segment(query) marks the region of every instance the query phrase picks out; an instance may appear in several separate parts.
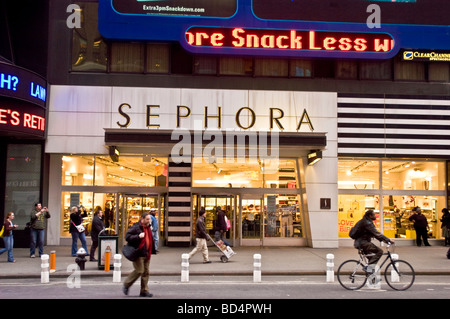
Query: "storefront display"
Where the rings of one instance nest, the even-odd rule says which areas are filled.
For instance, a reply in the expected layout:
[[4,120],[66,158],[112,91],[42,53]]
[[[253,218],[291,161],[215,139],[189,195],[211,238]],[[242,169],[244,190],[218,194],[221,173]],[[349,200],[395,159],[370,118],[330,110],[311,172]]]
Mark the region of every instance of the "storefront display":
[[[413,214],[412,209],[417,206],[421,208],[422,212],[428,220],[429,238],[441,238],[440,225],[438,214],[445,206],[445,162],[434,161],[406,160],[352,160],[340,159],[339,164],[339,238],[348,238],[348,231],[362,217],[367,209],[374,209],[377,213],[376,227],[386,236],[390,238],[409,239],[415,239],[416,235],[413,224],[408,218]],[[375,186],[378,185],[382,185],[381,189]]]

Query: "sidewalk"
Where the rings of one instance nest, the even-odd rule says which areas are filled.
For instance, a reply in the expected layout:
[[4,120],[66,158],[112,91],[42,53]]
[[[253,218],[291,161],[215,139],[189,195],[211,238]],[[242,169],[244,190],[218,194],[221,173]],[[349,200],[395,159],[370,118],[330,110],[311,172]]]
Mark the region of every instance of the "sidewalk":
[[[237,247],[232,249],[237,253],[226,264],[220,261],[221,254],[216,247],[212,246],[209,250],[211,264],[203,264],[201,253],[196,254],[190,261],[189,276],[197,275],[220,276],[253,276],[253,254],[261,254],[262,276],[269,275],[326,275],[326,254],[334,254],[335,271],[344,260],[358,258],[357,251],[349,246],[335,249],[300,247]],[[400,259],[408,261],[414,268],[418,275],[450,275],[450,260],[446,258],[447,247],[442,246],[422,247],[402,247],[395,247],[394,253],[398,254]],[[41,267],[41,259],[37,257],[33,259],[29,257],[29,249],[23,248],[16,248],[13,253],[17,263],[7,263],[6,253],[0,256],[0,278],[29,278],[40,277]],[[181,276],[181,255],[190,251],[194,247],[186,248],[180,248],[162,247],[157,255],[152,255],[150,269],[151,276]],[[51,250],[56,252],[56,271],[50,274],[50,278],[55,277],[68,277],[71,273],[66,271],[68,266],[75,263],[75,257],[70,256],[71,246],[46,246],[43,251],[49,255]],[[81,271],[82,276],[103,276],[112,278],[113,270],[108,272],[98,269],[98,262],[92,262],[86,261],[85,270]],[[123,257],[122,262],[122,278],[132,271],[132,263]]]

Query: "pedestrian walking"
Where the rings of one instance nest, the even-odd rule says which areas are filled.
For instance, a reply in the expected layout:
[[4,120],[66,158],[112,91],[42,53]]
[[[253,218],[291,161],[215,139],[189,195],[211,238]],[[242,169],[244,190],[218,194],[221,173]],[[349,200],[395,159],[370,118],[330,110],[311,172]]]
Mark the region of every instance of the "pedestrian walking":
[[43,249],[45,233],[46,223],[46,219],[50,218],[50,214],[47,207],[42,207],[42,203],[37,202],[34,207],[30,214],[30,257],[35,259],[35,250],[38,246],[39,256],[43,256]]
[[88,251],[86,241],[85,232],[84,228],[76,227],[78,226],[82,226],[83,222],[83,218],[80,210],[76,205],[71,208],[70,220],[70,224],[69,231],[72,236],[72,246],[71,253],[72,257],[77,257],[77,243],[79,238],[83,248],[87,255]]
[[153,241],[151,229],[151,216],[148,212],[144,212],[141,216],[140,221],[137,222],[130,227],[126,234],[126,240],[128,244],[138,250],[137,255],[137,259],[133,261],[133,270],[124,281],[123,290],[124,294],[128,296],[129,289],[138,278],[141,277],[140,297],[150,297],[154,296],[149,291],[148,285],[149,275],[149,268],[151,256],[153,252]]
[[0,249],[0,255],[4,253],[5,252],[7,252],[7,261],[10,262],[15,263],[15,260],[13,256],[13,244],[14,246],[13,230],[17,228],[19,226],[15,224],[13,224],[13,220],[15,216],[13,212],[9,212],[5,220],[3,225],[4,227],[3,239],[5,247],[5,248]]
[[220,206],[216,207],[217,214],[217,218],[215,222],[215,241],[217,242],[221,240],[226,246],[230,246],[230,244],[226,241],[224,236],[228,230],[227,225],[226,216],[224,210],[222,210]]
[[159,243],[159,231],[158,222],[156,216],[156,208],[152,208],[150,209],[151,221],[151,226],[153,238],[154,243],[153,243],[156,255],[158,253]]
[[443,215],[441,219],[442,224],[441,225],[442,231],[442,235],[444,238],[444,245],[446,246],[450,245],[450,214],[447,208],[443,208],[442,211]]
[[203,256],[203,263],[212,263],[209,259],[208,253],[207,240],[209,240],[207,235],[206,230],[205,222],[206,214],[205,210],[201,209],[198,216],[196,224],[196,246],[189,254],[189,259],[190,259],[200,250]]
[[95,259],[95,252],[98,246],[99,234],[104,228],[105,230],[105,225],[102,219],[103,217],[103,212],[100,206],[97,206],[94,211],[94,214],[92,222],[91,231],[91,237],[92,243],[90,251],[90,261],[97,261],[97,259]]
[[426,217],[421,213],[421,209],[418,207],[414,207],[413,210],[414,214],[408,218],[408,219],[414,223],[414,228],[416,232],[416,243],[418,247],[420,247],[422,243],[422,239],[425,246],[431,246],[428,242],[428,234],[427,236],[428,228],[428,222]]

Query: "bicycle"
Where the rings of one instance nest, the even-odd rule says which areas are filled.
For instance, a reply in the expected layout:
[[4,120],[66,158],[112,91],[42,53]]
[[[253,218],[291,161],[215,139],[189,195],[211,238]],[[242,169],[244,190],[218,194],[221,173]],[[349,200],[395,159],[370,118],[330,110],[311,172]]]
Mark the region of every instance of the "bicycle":
[[379,268],[372,272],[371,271],[372,265],[368,264],[367,257],[374,254],[365,255],[361,249],[358,250],[359,257],[359,261],[355,260],[348,260],[343,262],[339,267],[337,273],[338,282],[346,289],[351,290],[357,290],[363,287],[369,279],[371,281],[375,280],[379,282],[380,272],[386,262],[388,262],[384,272],[384,277],[388,285],[394,290],[403,291],[408,289],[413,285],[415,278],[415,272],[412,266],[407,261],[394,259],[393,258],[390,250],[391,244],[388,244],[386,248],[387,252],[382,254],[387,256]]

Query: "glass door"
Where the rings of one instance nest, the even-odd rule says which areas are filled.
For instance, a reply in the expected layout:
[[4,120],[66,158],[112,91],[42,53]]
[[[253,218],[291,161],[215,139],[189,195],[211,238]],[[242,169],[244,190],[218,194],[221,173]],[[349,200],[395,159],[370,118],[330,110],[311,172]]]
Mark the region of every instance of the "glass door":
[[262,239],[264,235],[263,220],[263,200],[260,195],[256,195],[250,196],[243,195],[241,201],[240,205],[241,219],[241,245],[246,246],[255,246],[262,245]]
[[[151,196],[147,195],[139,195],[127,194],[123,196],[123,200],[121,203],[122,214],[121,215],[123,222],[121,226],[122,237],[125,243],[125,237],[126,233],[131,226],[135,223],[139,221],[141,216],[143,212],[149,212],[152,208],[156,209],[156,217],[160,225],[164,223],[161,223],[159,211],[160,212],[158,204],[158,196],[156,195]],[[161,233],[161,226],[160,231]]]
[[198,217],[198,213],[201,209],[205,209],[206,213],[206,220],[205,218],[206,229],[210,236],[214,239],[215,230],[214,230],[217,218],[217,206],[224,211],[227,218],[230,222],[230,228],[227,232],[225,236],[226,240],[230,243],[231,246],[235,244],[235,195],[194,195],[194,207],[193,226],[194,228],[193,237],[195,237],[195,225]]

